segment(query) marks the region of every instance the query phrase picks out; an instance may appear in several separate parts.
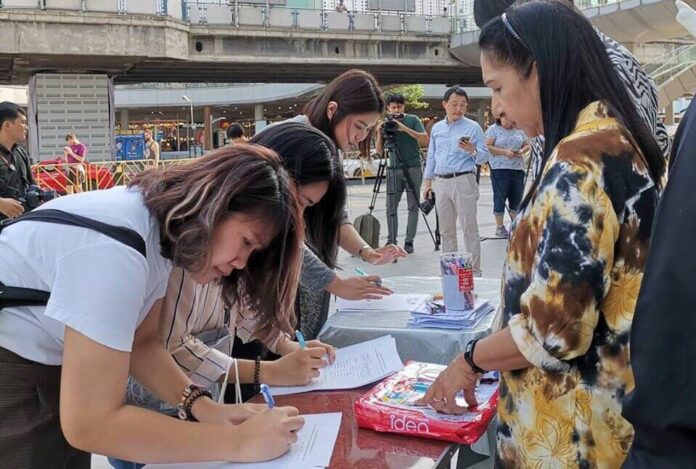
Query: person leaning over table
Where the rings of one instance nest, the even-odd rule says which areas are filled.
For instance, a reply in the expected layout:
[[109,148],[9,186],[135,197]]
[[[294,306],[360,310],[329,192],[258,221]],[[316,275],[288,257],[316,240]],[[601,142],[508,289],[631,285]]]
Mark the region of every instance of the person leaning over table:
[[[252,391],[256,392],[260,383],[281,386],[303,385],[319,375],[319,369],[332,362],[335,356],[335,348],[315,340],[308,341],[304,350],[281,329],[264,327],[264,318],[246,301],[236,305],[229,305],[224,298],[222,285],[218,283],[198,284],[191,274],[180,268],[173,268],[170,276],[159,322],[160,338],[179,366],[195,383],[208,389],[217,397],[229,383],[235,383],[238,371],[239,383],[255,383]],[[297,187],[298,199],[305,223],[306,243],[319,251],[334,251],[345,194],[345,183],[333,143],[321,132],[309,126],[294,122],[285,122],[256,137],[254,142],[278,153],[284,166]],[[282,356],[277,360],[238,360],[235,367],[232,349],[235,332],[245,343],[256,337],[272,352]],[[175,413],[176,409],[167,405],[148,392],[134,379],[130,377],[127,401],[136,405],[169,414]],[[142,464],[110,458],[111,465],[117,469],[139,469]],[[291,309],[277,311],[280,322],[288,322],[287,315],[294,315],[298,312]],[[328,361],[322,358],[328,353]],[[300,317],[296,323],[301,326]],[[375,286],[375,292],[381,291]]]
[[[160,341],[158,322],[171,265],[183,268],[200,284],[221,281],[226,302],[239,304],[238,287],[243,286],[265,329],[293,330],[292,315],[277,315],[278,311],[292,311],[301,259],[302,222],[295,188],[275,153],[261,146],[241,145],[213,152],[190,163],[139,173],[128,186],[56,198],[31,212],[35,216],[53,209],[130,230],[143,246],[128,245],[92,229],[21,219],[4,226],[0,234],[0,282],[5,285],[51,292],[46,306],[13,306],[4,302],[5,286],[0,292],[0,468],[90,468],[90,452],[151,463],[199,461],[258,461],[276,458],[287,451],[304,422],[296,409],[248,405],[218,405],[182,371]],[[178,420],[123,403],[129,373],[171,406],[179,406]]]
[[[328,84],[321,93],[307,104],[303,114],[289,120],[314,127],[329,137],[340,151],[348,151],[368,144],[375,126],[384,109],[384,100],[377,82],[374,77],[365,71],[353,69],[343,73]],[[299,313],[301,329],[307,339],[315,339],[328,316],[329,296],[325,291],[342,298],[351,299],[373,298],[390,293],[387,289],[374,290],[376,277],[342,277],[335,272],[337,251],[337,247],[317,252],[305,247],[299,301]],[[347,211],[343,207],[338,236],[338,245],[349,253],[372,265],[382,265],[391,263],[396,259],[406,256],[406,252],[400,247],[390,244],[374,249],[368,245],[349,221]],[[253,137],[255,142],[263,134],[282,122],[267,127]],[[313,207],[306,216],[320,216]]]
[[630,97],[611,64],[602,44],[588,20],[564,1],[533,1],[515,7],[480,30],[479,42],[484,83],[493,91],[493,113],[506,116],[530,137],[543,134],[546,140],[543,170],[535,179],[514,223],[503,273],[501,314],[504,328],[486,339],[470,342],[431,386],[422,402],[444,413],[465,413],[453,398],[460,389],[469,405],[476,405],[475,391],[477,378],[483,370],[502,370],[498,411],[496,467],[619,467],[625,458],[633,436],[632,425],[621,416],[621,398],[634,387],[629,354],[629,336],[643,274],[665,160],[650,130],[635,112]]

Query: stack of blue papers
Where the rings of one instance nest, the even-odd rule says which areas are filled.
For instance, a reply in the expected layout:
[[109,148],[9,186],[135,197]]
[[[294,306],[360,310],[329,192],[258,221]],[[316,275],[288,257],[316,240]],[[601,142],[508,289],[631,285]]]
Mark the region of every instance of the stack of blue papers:
[[418,328],[461,329],[477,329],[483,326],[490,325],[495,315],[496,307],[487,300],[481,299],[477,299],[473,309],[464,311],[447,311],[445,307],[441,304],[431,301],[426,302],[411,312],[411,317],[408,323],[409,327]]

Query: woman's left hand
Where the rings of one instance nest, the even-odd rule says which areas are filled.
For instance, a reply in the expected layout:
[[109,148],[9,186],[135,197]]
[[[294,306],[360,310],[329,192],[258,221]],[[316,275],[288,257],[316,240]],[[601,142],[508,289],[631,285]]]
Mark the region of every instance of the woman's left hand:
[[371,248],[366,250],[362,257],[365,262],[375,265],[382,265],[390,263],[399,258],[406,257],[407,254],[400,246],[389,244],[374,250]]
[[459,354],[438,377],[429,388],[424,397],[416,402],[417,405],[428,405],[435,410],[442,413],[453,414],[462,414],[468,410],[468,407],[463,407],[456,404],[456,396],[459,391],[463,390],[465,400],[469,407],[474,407],[478,404],[475,395],[475,389],[479,375],[473,372],[463,358],[463,354]]

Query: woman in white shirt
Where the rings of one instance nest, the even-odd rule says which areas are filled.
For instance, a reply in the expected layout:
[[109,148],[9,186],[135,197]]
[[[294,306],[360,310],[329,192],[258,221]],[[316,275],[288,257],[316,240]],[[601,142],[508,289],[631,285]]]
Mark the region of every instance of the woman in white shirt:
[[[239,304],[238,287],[243,286],[261,319],[261,327],[293,331],[292,314],[277,315],[292,309],[297,287],[303,239],[301,217],[295,189],[274,152],[255,145],[240,145],[221,149],[191,163],[139,174],[129,186],[54,199],[33,212],[39,215],[58,210],[124,229],[141,240],[140,250],[94,229],[21,219],[0,231],[0,372],[0,419],[0,467],[25,468],[65,467],[89,468],[89,451],[147,463],[226,460],[253,461],[272,459],[286,452],[304,422],[293,407],[266,409],[263,405],[217,405],[182,372],[160,341],[158,327],[161,302],[172,265],[185,268],[198,283],[222,282],[224,299],[232,305]],[[168,404],[180,407],[179,420],[123,404],[125,387],[129,372]],[[14,287],[51,292],[45,306],[15,306],[1,294]]]

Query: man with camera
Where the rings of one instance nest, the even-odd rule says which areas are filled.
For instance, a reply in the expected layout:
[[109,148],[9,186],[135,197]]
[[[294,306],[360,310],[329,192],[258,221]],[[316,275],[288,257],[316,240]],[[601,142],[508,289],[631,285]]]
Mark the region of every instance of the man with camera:
[[476,176],[476,166],[485,163],[489,158],[485,137],[482,129],[478,123],[465,117],[468,104],[468,95],[462,87],[452,87],[445,92],[442,104],[446,112],[446,119],[438,122],[432,127],[424,176],[423,197],[427,198],[434,188],[436,208],[439,216],[443,252],[458,252],[456,223],[459,218],[464,235],[465,250],[472,254],[474,275],[481,276],[480,241],[477,219],[477,203],[479,192]]
[[26,140],[27,132],[27,118],[25,112],[16,104],[9,102],[1,102],[0,107],[0,220],[7,218],[15,218],[23,214],[27,208],[25,196],[29,187],[35,184],[31,171],[29,159],[27,152],[20,144]]
[[[386,119],[381,126],[376,141],[376,149],[379,154],[389,158],[387,169],[387,203],[388,243],[397,245],[398,225],[397,208],[405,189],[407,193],[408,217],[404,250],[410,254],[414,252],[413,242],[417,231],[419,212],[419,193],[423,175],[422,170],[422,156],[421,147],[428,145],[428,136],[421,121],[417,116],[404,113],[405,107],[405,98],[399,94],[393,94],[386,97],[387,113]],[[410,187],[408,175],[414,187]]]

